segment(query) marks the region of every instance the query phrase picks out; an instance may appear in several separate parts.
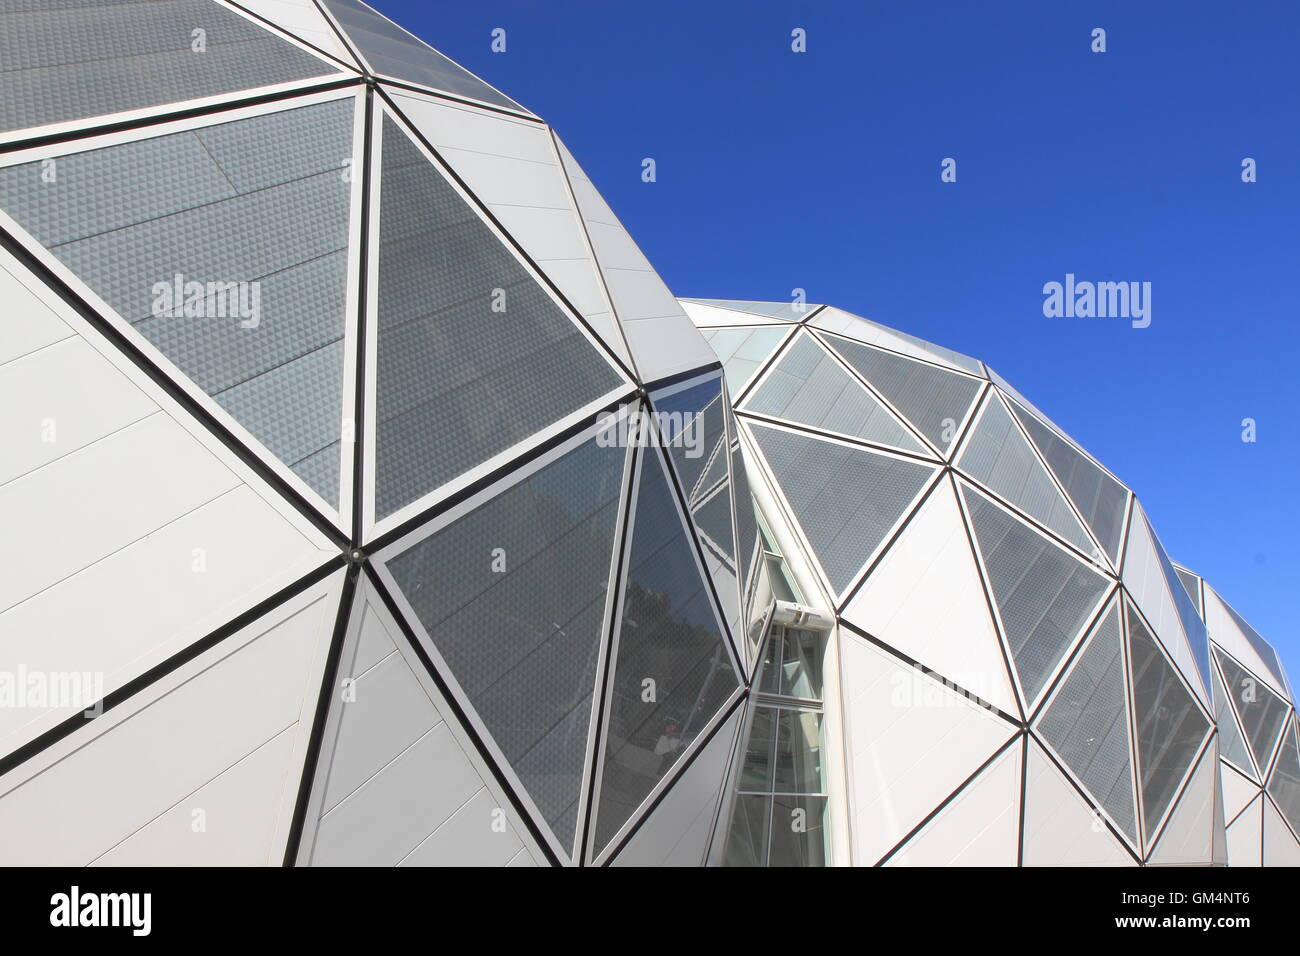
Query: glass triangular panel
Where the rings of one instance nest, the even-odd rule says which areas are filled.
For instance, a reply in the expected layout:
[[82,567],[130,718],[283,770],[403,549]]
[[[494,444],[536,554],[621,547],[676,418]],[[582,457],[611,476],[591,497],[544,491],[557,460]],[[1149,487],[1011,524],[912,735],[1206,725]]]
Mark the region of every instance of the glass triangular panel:
[[[4,82],[0,86],[0,131],[26,129],[211,97],[338,73],[338,68],[292,44],[262,26],[210,0],[155,0],[147,3],[112,0],[78,0],[74,2],[11,2],[0,5],[0,63],[4,64]],[[336,166],[348,153],[328,157]]]
[[1265,772],[1288,710],[1287,702],[1273,692],[1264,682],[1242,668],[1233,660],[1215,648],[1215,655],[1224,677],[1226,695],[1238,714],[1257,767],[1261,774]]
[[609,702],[595,826],[594,852],[598,855],[694,742],[739,685],[731,655],[657,451],[647,448],[640,457],[640,481],[622,601],[616,655],[606,696]]
[[1110,585],[1107,579],[986,497],[963,485],[962,490],[1012,657],[1028,701],[1032,705],[1098,605]]
[[924,447],[893,415],[890,411],[864,388],[805,330],[784,354],[742,410],[791,421],[842,435],[879,443],[924,455]]
[[1095,547],[1026,439],[1017,427],[998,395],[990,394],[978,422],[963,447],[956,463],[959,469],[1056,533],[1086,554],[1092,554]]
[[349,98],[73,154],[55,159],[56,183],[42,183],[40,163],[0,169],[0,205],[158,350],[330,504],[338,504],[344,354],[343,347],[351,186],[340,170],[353,153],[354,98]]
[[1012,409],[1044,459],[1113,562],[1117,562],[1128,493],[1123,486],[1037,418],[1013,404]]
[[515,110],[524,111],[517,103],[494,89],[477,77],[359,0],[321,0],[376,73],[446,92]]
[[563,846],[573,845],[599,654],[626,450],[588,441],[465,516],[388,559],[387,567],[437,652]]
[[1152,837],[1207,734],[1210,724],[1197,706],[1193,697],[1179,678],[1176,670],[1164,655],[1131,606],[1127,612],[1139,773],[1144,813],[1145,834],[1148,840]]
[[1117,606],[1113,605],[1099,624],[1041,718],[1039,730],[1091,794],[1135,844],[1138,840],[1131,772],[1129,724],[1120,619]]
[[1297,748],[1297,738],[1294,722],[1289,722],[1280,752],[1268,783],[1268,791],[1293,829],[1300,833],[1300,752]]
[[384,117],[379,237],[377,308],[375,479],[376,518],[383,518],[608,393],[623,381],[609,363],[391,118]]
[[1214,669],[1212,673],[1216,720],[1219,736],[1219,750],[1221,758],[1227,760],[1243,772],[1251,776],[1256,776],[1252,761],[1229,700],[1227,691],[1220,677],[1218,670]]
[[947,452],[981,386],[981,381],[961,375],[933,365],[846,339],[826,336],[830,345],[941,451]]
[[844,592],[901,517],[908,512],[936,469],[923,463],[882,455],[871,451],[750,422],[753,435],[836,593]]
[[699,331],[723,365],[729,389],[733,396],[739,396],[752,377],[763,365],[789,333],[790,327],[768,326],[755,328],[703,328]]
[[1199,579],[1196,575],[1176,567],[1174,569],[1185,590],[1199,614],[1203,615],[1203,610],[1200,592]]

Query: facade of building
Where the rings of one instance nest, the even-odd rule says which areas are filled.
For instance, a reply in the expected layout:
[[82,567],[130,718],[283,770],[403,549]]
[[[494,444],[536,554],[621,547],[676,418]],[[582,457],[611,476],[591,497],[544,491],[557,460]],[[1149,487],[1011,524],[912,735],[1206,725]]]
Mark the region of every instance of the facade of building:
[[0,321],[0,864],[599,865],[1274,864],[1300,859],[1300,769],[1293,696],[1277,655],[1201,578],[1169,562],[1136,497],[984,364],[826,306],[675,299],[560,140],[539,118],[357,0],[0,0],[0,282],[6,307]]

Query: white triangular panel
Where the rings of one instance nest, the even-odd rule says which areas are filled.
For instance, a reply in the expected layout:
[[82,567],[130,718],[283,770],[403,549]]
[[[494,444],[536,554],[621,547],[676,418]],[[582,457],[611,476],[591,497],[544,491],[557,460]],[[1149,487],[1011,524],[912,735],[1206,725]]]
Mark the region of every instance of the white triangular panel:
[[1290,700],[1291,696],[1287,688],[1279,684],[1271,669],[1236,623],[1222,598],[1206,581],[1204,585],[1205,607],[1205,619],[1210,639],[1217,644],[1285,699]]
[[343,575],[342,570],[260,618],[41,753],[8,777],[0,801],[0,828],[7,836],[0,856],[6,864],[45,865],[281,865],[330,640],[336,620]]
[[1031,740],[1026,780],[1023,845],[1023,864],[1027,866],[1135,866],[1135,861],[1103,823],[1100,816],[1088,805],[1036,743]]
[[637,370],[643,380],[649,382],[715,362],[713,353],[674,297],[564,145],[557,138],[556,142],[613,306],[629,344]]
[[1013,741],[1005,751],[915,836],[887,861],[888,866],[1014,866],[1018,863],[1022,746],[1020,741]]
[[1124,585],[1150,625],[1160,643],[1204,705],[1209,706],[1209,694],[1204,686],[1159,558],[1146,515],[1139,502],[1134,501],[1123,564],[1122,579]]
[[1235,867],[1248,866],[1260,866],[1262,861],[1262,804],[1267,801],[1261,794],[1227,828],[1226,835],[1229,866]]
[[[0,368],[0,441],[5,449],[0,475],[0,673],[103,675],[96,698],[115,690],[337,555],[327,539],[296,513],[145,376],[44,287],[26,287],[2,271],[7,321],[27,331],[1,349],[11,357]],[[9,753],[88,704],[52,708],[43,701],[0,708],[0,754]],[[148,582],[150,598],[140,600],[140,582]]]
[[716,306],[694,301],[679,299],[680,304],[687,315],[697,327],[730,326],[743,325],[748,326],[761,325],[788,326],[795,324],[790,319]]
[[1300,846],[1272,801],[1265,798],[1263,830],[1263,866],[1300,867]]
[[540,124],[467,106],[455,105],[414,94],[393,94],[394,102],[521,247],[585,319],[606,346],[627,363],[627,349],[614,317],[548,128]]
[[341,60],[353,68],[360,69],[355,59],[339,39],[335,32],[311,0],[233,0],[234,4],[262,18],[302,41]]
[[613,866],[661,867],[700,866],[706,859],[738,731],[746,710],[741,706],[698,754],[680,778],[675,782],[659,805],[641,824],[629,841],[612,861]]
[[539,856],[513,808],[460,728],[452,713],[367,581],[362,583],[354,608],[351,629],[340,660],[338,690],[331,703],[298,865],[432,866],[436,865],[507,866],[521,851]]
[[1148,864],[1171,865],[1209,865],[1213,853],[1214,809],[1217,761],[1214,747],[1206,749],[1197,768],[1174,809],[1148,860]]
[[844,633],[841,637],[841,680],[844,691],[850,813],[853,820],[853,860],[858,866],[875,864],[981,767],[1011,737],[1011,725],[957,692],[863,640]]
[[1005,661],[952,484],[946,480],[940,482],[844,610],[842,615],[851,623],[971,693],[1013,715],[1019,713]]
[[1222,779],[1225,818],[1227,822],[1233,821],[1241,812],[1261,791],[1259,785],[1243,776],[1230,766],[1221,762],[1220,772]]

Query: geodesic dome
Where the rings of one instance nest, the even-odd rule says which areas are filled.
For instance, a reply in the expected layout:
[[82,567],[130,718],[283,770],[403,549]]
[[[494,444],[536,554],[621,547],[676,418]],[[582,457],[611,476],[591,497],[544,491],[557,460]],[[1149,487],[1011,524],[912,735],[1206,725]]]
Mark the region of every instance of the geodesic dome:
[[1206,584],[1170,563],[1131,493],[983,364],[828,307],[674,299],[551,128],[535,115],[356,0],[0,0],[0,226],[3,580],[0,608],[0,862],[48,864],[565,865],[1284,862],[1295,858],[1300,786],[1292,695],[1275,653]]
[[[0,709],[0,859],[12,863],[541,863],[610,860],[689,758],[724,724],[734,730],[744,689],[734,639],[740,598],[734,566],[703,553],[698,523],[731,542],[730,468],[716,359],[568,152],[543,121],[357,1],[85,0],[39,3],[0,1],[0,44],[8,72],[0,101],[0,279],[4,285],[4,599],[0,604],[0,669],[10,676],[11,706]],[[708,442],[644,440],[705,409]],[[696,521],[683,492],[707,467],[710,510]],[[668,413],[644,421],[647,399]]]
[[[752,484],[780,552],[801,574],[802,598],[836,613],[838,687],[828,681],[824,711],[839,707],[847,855],[858,865],[999,865],[1260,864],[1297,862],[1300,796],[1293,700],[1277,653],[1196,576],[1172,564],[1135,496],[1120,482],[984,363],[832,307],[693,299],[683,304],[725,365]],[[739,861],[773,862],[783,808],[775,794],[767,814],[742,783],[731,847]],[[760,769],[789,755],[761,737],[745,756],[746,766]],[[770,707],[790,706],[780,691],[767,697]]]

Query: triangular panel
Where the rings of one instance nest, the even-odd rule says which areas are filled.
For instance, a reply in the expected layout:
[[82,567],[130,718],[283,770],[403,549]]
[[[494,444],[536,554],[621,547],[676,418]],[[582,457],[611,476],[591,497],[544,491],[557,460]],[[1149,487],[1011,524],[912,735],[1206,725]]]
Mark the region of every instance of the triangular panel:
[[983,375],[981,363],[973,358],[837,308],[825,307],[810,316],[808,324],[816,328],[842,335],[852,339],[979,376]]
[[386,115],[383,130],[377,304],[375,475],[376,518],[380,520],[606,395],[623,381],[606,358],[587,338],[398,125]]
[[1113,563],[1118,564],[1128,492],[1121,484],[1036,417],[1014,403],[1010,406],[1047,464],[1091,529]]
[[1140,784],[1146,837],[1149,842],[1155,833],[1210,728],[1209,723],[1173,667],[1133,610],[1128,607],[1128,630]]
[[631,838],[612,860],[612,866],[659,867],[695,867],[704,865],[717,819],[739,728],[743,723],[745,708],[739,707],[692,761],[661,802],[644,821]]
[[860,866],[878,862],[988,761],[1012,737],[1012,726],[966,696],[855,636],[841,634],[841,678],[844,694],[847,771],[854,802],[853,859]]
[[1263,839],[1263,866],[1300,867],[1300,845],[1273,803],[1265,799],[1264,804]]
[[388,19],[358,0],[320,0],[336,19],[349,39],[369,63],[374,72],[435,90],[474,99],[497,106],[523,111],[522,107]]
[[942,452],[948,451],[982,384],[981,380],[958,374],[936,366],[839,337],[827,336],[825,341]]
[[1213,748],[1207,748],[1174,809],[1148,860],[1150,865],[1207,865],[1211,863],[1213,851],[1217,771]]
[[1216,667],[1212,671],[1216,719],[1219,737],[1219,750],[1221,758],[1228,761],[1247,775],[1255,776],[1259,773],[1252,764],[1252,760],[1228,694]]
[[613,307],[629,346],[638,374],[644,382],[651,382],[711,364],[714,360],[712,351],[637,245],[562,142],[557,139],[556,143]]
[[411,649],[366,579],[360,583],[327,720],[308,819],[297,861],[298,865],[335,866],[505,865],[524,849],[521,822],[502,810],[508,806],[476,755],[452,728],[456,717],[418,664],[413,663]]
[[1267,788],[1273,800],[1296,832],[1300,832],[1300,753],[1297,749],[1297,740],[1294,719],[1288,724],[1279,754],[1269,779]]
[[760,449],[805,534],[835,593],[842,593],[912,505],[937,469],[922,463],[878,454],[869,450],[753,423],[749,425]]
[[802,331],[744,405],[742,410],[795,422],[848,437],[887,445],[918,454],[926,454],[922,445],[892,413],[863,387],[808,331]]
[[162,675],[10,773],[0,788],[0,831],[5,834],[4,858],[7,865],[223,866],[279,866],[283,861],[324,668],[338,612],[344,573],[338,572],[243,626],[204,653]]
[[1019,712],[1005,659],[951,481],[943,480],[932,492],[841,613],[847,621],[939,674],[943,678],[1014,716]]
[[1288,712],[1287,702],[1274,694],[1263,682],[1216,648],[1215,655],[1224,676],[1224,689],[1239,717],[1255,761],[1255,765],[1261,774],[1266,773],[1274,749]]
[[1023,866],[1134,866],[1136,862],[1102,821],[1102,817],[1088,805],[1037,744],[1031,739],[1026,774],[1023,838]]
[[637,500],[621,598],[616,653],[606,690],[607,710],[592,850],[598,856],[694,743],[739,686],[734,664],[665,472],[663,458],[654,448],[641,454]]
[[353,153],[354,97],[58,157],[59,187],[42,188],[38,163],[0,169],[0,206],[44,245],[100,298],[332,506],[339,502],[345,314],[351,185],[340,171]]
[[[1209,654],[1205,628],[1168,562],[1140,504],[1135,502],[1124,557],[1122,578],[1124,585],[1170,657],[1203,702],[1209,705],[1208,657],[1203,666],[1199,658],[1202,651]],[[1193,635],[1187,633],[1186,626],[1193,626]]]
[[6,77],[0,91],[0,132],[69,122],[295,82],[336,73],[339,68],[293,44],[258,23],[209,0],[156,0],[150,3],[125,3],[108,0],[81,0],[75,3],[8,3],[0,11],[0,58]]
[[1230,823],[1260,792],[1260,785],[1247,778],[1230,767],[1221,765],[1220,773],[1224,798],[1224,806],[1225,820]]
[[1021,764],[1023,747],[1016,740],[970,783],[915,836],[887,861],[887,866],[1015,866],[1018,862],[1020,807],[1022,771]]
[[1200,615],[1204,618],[1204,610],[1201,597],[1200,579],[1197,575],[1176,566],[1175,571],[1185,590]]
[[729,389],[733,396],[739,396],[752,378],[789,334],[789,326],[773,327],[701,329],[702,335],[723,365]]
[[501,226],[577,310],[606,347],[626,363],[631,360],[618,327],[549,129],[536,122],[410,93],[392,93],[395,105],[498,221]]
[[975,426],[955,462],[959,469],[1050,529],[1087,554],[1093,554],[1095,547],[1028,442],[1014,422],[1001,399],[991,391]]
[[804,303],[737,300],[683,299],[680,301],[745,313],[756,316],[790,322],[800,322],[820,306]]
[[1206,583],[1205,590],[1205,616],[1208,631],[1216,643],[1251,670],[1261,677],[1283,696],[1290,697],[1290,689],[1285,672],[1274,648],[1261,636]]
[[312,0],[234,0],[238,6],[254,14],[317,49],[338,58],[354,68],[360,69],[360,65],[344,45],[333,28]]
[[1113,604],[1096,628],[1042,715],[1037,729],[1082,783],[1085,789],[1135,845],[1139,843],[1132,779],[1131,750],[1121,625],[1117,602]]
[[1251,866],[1256,867],[1262,865],[1263,807],[1268,798],[1260,794],[1228,827],[1226,832],[1229,866]]
[[430,642],[563,847],[573,846],[602,635],[605,631],[607,595],[626,452],[586,437],[571,451],[458,520],[411,545],[400,543],[385,564]]
[[1105,577],[980,493],[964,485],[962,491],[1004,631],[1027,700],[1032,707],[1050,677],[1095,612],[1111,584]]

